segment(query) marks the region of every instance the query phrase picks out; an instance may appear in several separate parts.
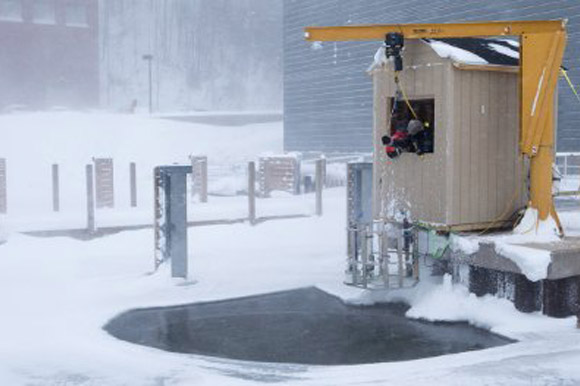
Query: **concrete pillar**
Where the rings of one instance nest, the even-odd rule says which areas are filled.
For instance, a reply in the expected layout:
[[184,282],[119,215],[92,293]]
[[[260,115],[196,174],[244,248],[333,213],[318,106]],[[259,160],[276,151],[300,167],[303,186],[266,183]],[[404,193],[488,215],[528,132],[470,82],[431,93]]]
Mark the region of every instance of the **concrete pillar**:
[[579,304],[579,293],[580,277],[572,277],[556,280],[543,280],[543,313],[549,316],[559,318],[572,316],[578,314]]
[[514,274],[514,282],[515,286],[514,301],[515,306],[519,311],[526,312],[533,312],[541,310],[542,306],[541,296],[542,286],[542,282],[533,282],[527,279],[524,275],[518,274]]

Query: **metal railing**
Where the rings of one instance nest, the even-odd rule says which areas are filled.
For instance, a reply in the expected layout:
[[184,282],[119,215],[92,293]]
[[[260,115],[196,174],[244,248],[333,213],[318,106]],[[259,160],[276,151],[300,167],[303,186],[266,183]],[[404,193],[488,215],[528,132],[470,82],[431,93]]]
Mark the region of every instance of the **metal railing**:
[[563,178],[580,178],[580,152],[560,152],[556,154],[555,161],[557,167],[561,174]]

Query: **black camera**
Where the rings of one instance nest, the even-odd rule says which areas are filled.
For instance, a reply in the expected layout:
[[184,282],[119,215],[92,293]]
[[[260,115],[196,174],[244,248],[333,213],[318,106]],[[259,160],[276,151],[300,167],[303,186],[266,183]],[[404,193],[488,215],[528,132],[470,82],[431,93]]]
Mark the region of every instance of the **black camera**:
[[403,67],[403,63],[401,55],[401,52],[404,46],[404,36],[399,33],[387,33],[385,41],[385,52],[387,58],[393,57],[394,63],[395,71],[402,71]]

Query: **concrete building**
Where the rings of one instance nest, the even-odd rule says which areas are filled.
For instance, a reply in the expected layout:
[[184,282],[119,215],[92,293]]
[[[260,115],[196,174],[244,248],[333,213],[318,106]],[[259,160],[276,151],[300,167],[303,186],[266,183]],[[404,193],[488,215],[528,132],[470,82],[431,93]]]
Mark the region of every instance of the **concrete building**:
[[[346,42],[311,44],[304,41],[303,28],[307,26],[402,23],[432,23],[483,20],[522,20],[568,18],[568,43],[564,62],[574,83],[580,84],[580,2],[566,0],[547,2],[536,0],[504,0],[488,1],[434,0],[427,3],[421,0],[396,1],[388,0],[284,0],[284,122],[285,126],[284,141],[285,149],[289,151],[368,152],[372,151],[373,102],[372,79],[366,72],[381,42]],[[559,86],[558,151],[580,151],[580,105],[566,83],[562,79]]]
[[0,90],[0,110],[23,109],[77,108],[98,107],[99,98],[98,23],[98,0],[0,0]]

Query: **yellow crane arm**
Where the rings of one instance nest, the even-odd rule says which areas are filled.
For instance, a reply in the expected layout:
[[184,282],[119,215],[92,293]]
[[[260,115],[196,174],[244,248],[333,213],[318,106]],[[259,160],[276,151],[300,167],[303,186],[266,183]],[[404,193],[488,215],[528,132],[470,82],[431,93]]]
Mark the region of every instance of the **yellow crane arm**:
[[566,20],[550,20],[548,21],[498,21],[463,23],[425,24],[402,24],[320,27],[309,27],[305,29],[305,38],[309,41],[339,41],[384,40],[388,33],[401,33],[406,39],[515,36],[520,38],[520,151],[531,158],[530,165],[530,192],[531,206],[538,210],[540,219],[545,220],[551,213],[557,221],[552,196],[552,171],[554,139],[554,94],[566,43]]

